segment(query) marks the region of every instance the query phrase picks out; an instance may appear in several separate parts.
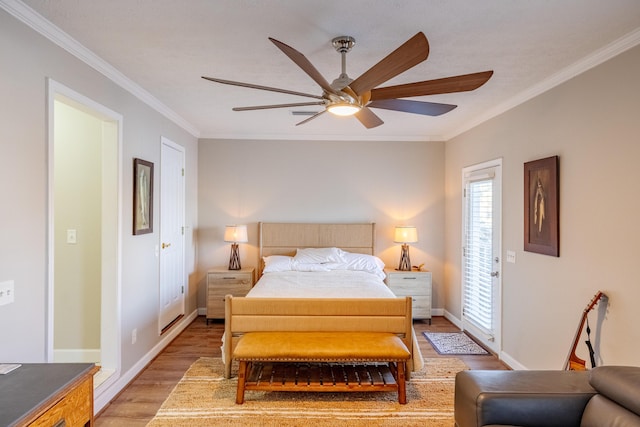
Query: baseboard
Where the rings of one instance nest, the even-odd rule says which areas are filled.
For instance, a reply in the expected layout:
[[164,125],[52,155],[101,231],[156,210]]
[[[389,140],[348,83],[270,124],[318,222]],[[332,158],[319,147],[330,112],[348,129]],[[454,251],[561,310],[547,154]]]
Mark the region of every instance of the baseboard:
[[163,335],[161,340],[146,354],[126,372],[113,382],[105,383],[106,387],[99,387],[95,390],[94,401],[94,414],[97,414],[105,408],[119,393],[123,391],[138,374],[144,370],[147,366],[166,346],[190,324],[195,320],[198,315],[198,309],[194,311],[177,323],[175,328]]
[[445,310],[443,310],[444,312],[444,317],[460,329],[462,330],[462,323],[461,319],[458,318],[449,312]]
[[503,351],[503,352],[500,353],[500,360],[510,367],[511,369],[516,370],[528,370],[528,368],[523,365],[512,357],[512,356],[507,353]]
[[[527,368],[507,353],[503,351],[501,351],[498,356],[501,361],[514,370],[529,370]],[[456,326],[462,330],[462,321],[458,318],[449,312],[445,310],[444,317],[446,318],[452,323]]]

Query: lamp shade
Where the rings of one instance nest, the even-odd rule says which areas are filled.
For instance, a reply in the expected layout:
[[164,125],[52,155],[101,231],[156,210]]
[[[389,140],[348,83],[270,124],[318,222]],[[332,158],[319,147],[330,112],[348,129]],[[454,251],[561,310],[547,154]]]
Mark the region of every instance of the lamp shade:
[[415,226],[395,226],[395,233],[394,242],[399,243],[413,243],[418,242],[417,234],[417,230]]
[[248,242],[247,229],[246,225],[233,225],[231,226],[225,226],[224,242],[243,243]]

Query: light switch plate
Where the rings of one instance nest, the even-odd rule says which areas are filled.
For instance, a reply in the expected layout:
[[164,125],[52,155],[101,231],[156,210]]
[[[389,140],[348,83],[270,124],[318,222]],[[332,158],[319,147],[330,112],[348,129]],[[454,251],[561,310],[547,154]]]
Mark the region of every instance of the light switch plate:
[[14,302],[14,280],[2,282],[0,284],[0,305],[5,305],[10,304]]
[[67,232],[67,243],[70,244],[76,244],[77,242],[77,234],[75,229],[68,229]]
[[507,250],[506,253],[506,261],[509,263],[516,263],[516,252],[514,251]]

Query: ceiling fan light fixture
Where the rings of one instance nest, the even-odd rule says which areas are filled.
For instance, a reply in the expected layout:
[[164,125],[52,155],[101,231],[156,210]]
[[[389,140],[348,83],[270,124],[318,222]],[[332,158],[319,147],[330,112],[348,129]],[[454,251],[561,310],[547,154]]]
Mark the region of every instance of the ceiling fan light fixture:
[[316,95],[279,88],[202,76],[202,78],[218,83],[317,99],[318,101],[242,107],[234,107],[232,111],[243,111],[314,106],[323,106],[324,110],[316,112],[294,111],[292,115],[310,115],[310,117],[296,124],[296,126],[304,124],[326,112],[339,116],[353,116],[369,130],[385,123],[370,109],[382,109],[431,116],[438,116],[454,109],[457,105],[408,100],[403,98],[471,91],[481,86],[493,75],[493,71],[488,71],[383,87],[379,86],[427,59],[429,52],[429,43],[423,32],[419,32],[354,80],[346,73],[346,55],[355,44],[355,38],[348,36],[335,37],[332,41],[334,48],[341,56],[341,74],[330,84],[302,53],[290,46],[270,37],[269,40],[322,88],[322,95]]
[[332,114],[340,116],[350,116],[355,114],[360,111],[361,107],[357,105],[345,102],[341,102],[337,103],[334,103],[328,106],[327,109]]

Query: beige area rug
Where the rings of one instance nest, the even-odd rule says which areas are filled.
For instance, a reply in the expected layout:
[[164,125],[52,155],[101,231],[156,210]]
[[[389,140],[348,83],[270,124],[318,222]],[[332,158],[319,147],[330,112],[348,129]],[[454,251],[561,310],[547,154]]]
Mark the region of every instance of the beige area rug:
[[451,427],[454,423],[453,413],[454,379],[457,372],[469,368],[457,358],[434,358],[426,360],[423,372],[413,373],[411,381],[407,383],[407,405],[400,405],[397,401],[397,394],[393,392],[347,393],[307,393],[246,391],[244,405],[235,405],[236,379],[225,379],[223,366],[220,358],[201,358],[192,365],[160,408],[148,427],[187,426],[268,426],[286,427],[297,426],[330,427],[339,426],[410,426]]

